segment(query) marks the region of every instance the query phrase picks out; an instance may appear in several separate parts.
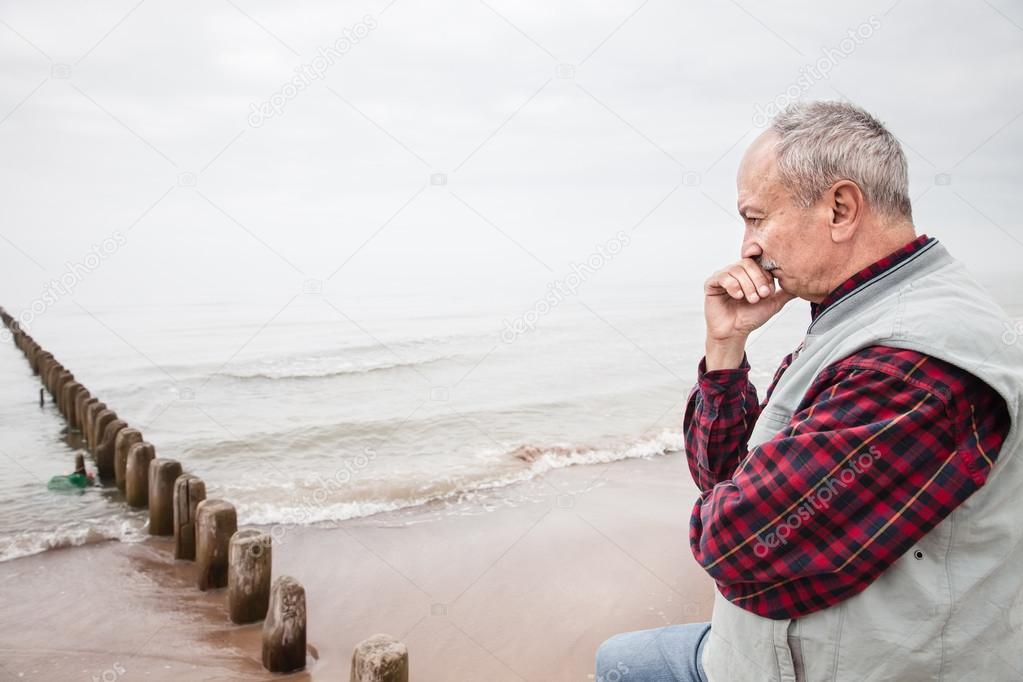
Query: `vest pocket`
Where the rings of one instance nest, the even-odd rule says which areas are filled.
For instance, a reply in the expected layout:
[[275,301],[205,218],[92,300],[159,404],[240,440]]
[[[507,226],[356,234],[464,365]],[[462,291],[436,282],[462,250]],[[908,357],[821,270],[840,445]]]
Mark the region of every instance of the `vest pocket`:
[[799,619],[792,619],[789,623],[787,629],[787,640],[793,665],[795,680],[797,682],[805,682],[806,678],[801,641],[799,637]]
[[787,627],[787,641],[792,661],[793,673],[796,682],[834,682],[837,678],[839,654],[842,646],[842,638],[847,602],[843,601],[831,607],[792,620]]

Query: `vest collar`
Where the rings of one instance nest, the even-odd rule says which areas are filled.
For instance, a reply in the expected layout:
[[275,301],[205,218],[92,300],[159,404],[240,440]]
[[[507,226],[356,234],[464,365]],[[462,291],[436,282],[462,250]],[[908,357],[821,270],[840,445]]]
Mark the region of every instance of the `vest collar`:
[[807,335],[821,335],[846,318],[852,316],[891,290],[896,290],[918,278],[924,274],[955,261],[942,244],[936,239],[932,238],[918,250],[889,268],[864,281],[831,303],[812,321],[807,330]]

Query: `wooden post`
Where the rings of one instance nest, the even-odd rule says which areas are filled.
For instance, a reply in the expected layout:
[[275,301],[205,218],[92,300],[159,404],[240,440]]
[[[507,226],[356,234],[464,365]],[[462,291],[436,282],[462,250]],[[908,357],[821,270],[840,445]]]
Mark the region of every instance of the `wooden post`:
[[100,443],[104,435],[105,430],[107,426],[118,418],[116,413],[112,410],[108,409],[104,409],[96,414],[91,432],[92,440],[89,445],[94,457],[97,455]]
[[137,508],[144,508],[148,506],[148,495],[149,467],[151,460],[155,458],[155,448],[151,443],[141,442],[131,446],[128,453],[126,465],[125,486],[126,502],[131,506]]
[[72,381],[68,381],[59,386],[59,392],[57,396],[55,396],[55,402],[59,411],[66,418],[67,414],[65,408],[66,403],[65,401],[67,393],[71,387],[73,387],[76,383],[73,379]]
[[39,405],[41,408],[45,406],[44,393],[44,388],[40,387],[39,392]]
[[126,489],[126,473],[128,452],[132,446],[143,441],[142,435],[140,431],[129,427],[120,430],[117,434],[114,446],[114,476],[116,485],[123,493]]
[[81,386],[81,384],[73,380],[66,383],[62,386],[58,404],[59,409],[67,421],[70,428],[73,428],[73,416],[69,408],[72,402],[72,397]]
[[63,388],[66,384],[74,380],[74,377],[72,373],[66,370],[63,370],[57,374],[53,383],[50,389],[52,400],[58,407],[60,410],[60,398],[62,394]]
[[196,543],[197,579],[198,588],[203,591],[227,586],[228,578],[229,541],[237,529],[237,518],[234,506],[227,501],[216,499],[206,499],[199,503],[196,510]]
[[87,447],[91,452],[92,444],[94,423],[97,415],[102,411],[106,409],[106,404],[97,399],[95,403],[90,403],[87,407],[84,423],[84,434]]
[[41,382],[45,385],[45,377],[49,367],[53,360],[52,354],[47,351],[41,349],[37,356],[37,363],[38,373]]
[[78,421],[77,404],[78,398],[83,392],[87,392],[84,386],[74,381],[69,387],[65,387],[65,416],[68,422],[69,429],[76,430],[80,430],[80,425]]
[[87,426],[88,412],[88,408],[93,404],[100,401],[87,392],[79,396],[77,407],[77,418],[78,428],[84,440]]
[[149,463],[148,476],[149,534],[162,536],[173,535],[174,531],[173,514],[173,497],[175,482],[182,472],[181,463],[173,459],[155,458]]
[[127,427],[127,423],[119,419],[115,419],[107,424],[99,439],[99,443],[96,449],[95,459],[97,466],[98,474],[101,479],[116,480],[115,467],[115,445],[118,434]]
[[66,371],[60,363],[54,361],[49,368],[46,377],[44,384],[51,396],[53,395],[55,386],[59,376]]
[[272,558],[272,545],[270,535],[262,530],[246,529],[235,533],[230,540],[229,557],[228,598],[230,619],[237,624],[251,623],[261,620],[266,616],[269,603],[271,580]]
[[32,349],[29,354],[29,361],[34,375],[40,375],[39,367],[40,361],[44,351],[38,345],[33,342],[32,345]]
[[354,649],[349,682],[408,682],[408,652],[405,644],[386,634],[377,634],[359,643]]
[[204,482],[196,476],[188,474],[183,474],[176,479],[174,487],[173,517],[175,545],[174,550],[174,559],[195,560],[196,556],[196,512],[198,504],[207,497]]
[[84,475],[86,472],[84,457],[81,453],[75,454],[75,473],[79,473]]
[[306,650],[306,605],[304,588],[291,576],[281,576],[273,584],[268,612],[262,629],[262,661],[265,668],[272,672],[291,672],[305,668]]

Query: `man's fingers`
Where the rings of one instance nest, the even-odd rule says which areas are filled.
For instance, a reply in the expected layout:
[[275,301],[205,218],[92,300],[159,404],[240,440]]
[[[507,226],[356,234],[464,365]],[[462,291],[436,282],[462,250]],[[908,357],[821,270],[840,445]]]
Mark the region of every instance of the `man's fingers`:
[[732,298],[737,299],[741,299],[745,297],[745,293],[740,282],[729,272],[723,272],[719,280],[721,287],[725,289]]
[[757,303],[762,297],[758,290],[758,286],[754,281],[750,274],[741,263],[737,263],[727,268],[730,275],[740,284],[744,297],[751,303]]
[[705,293],[708,295],[719,295],[723,291],[733,298],[740,299],[746,297],[739,282],[726,270],[715,272],[705,283]]
[[774,290],[773,277],[751,258],[744,258],[738,263],[745,271],[756,288],[757,293],[763,298],[769,296]]
[[[722,291],[726,293],[733,299],[740,300],[744,299],[753,305],[773,294],[779,294],[783,291],[780,285],[776,285],[773,277],[770,273],[759,266],[753,259],[745,258],[715,273],[705,283],[705,293],[709,295],[720,295]],[[781,305],[795,296],[789,294]]]

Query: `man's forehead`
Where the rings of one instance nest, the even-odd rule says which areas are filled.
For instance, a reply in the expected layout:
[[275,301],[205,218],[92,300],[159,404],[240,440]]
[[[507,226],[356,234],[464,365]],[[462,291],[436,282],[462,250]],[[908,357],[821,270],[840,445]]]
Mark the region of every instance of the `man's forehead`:
[[758,202],[758,199],[767,199],[777,171],[774,148],[776,141],[776,134],[769,130],[755,139],[747,149],[739,165],[737,173],[737,198],[740,212]]
[[777,135],[771,131],[767,131],[756,138],[746,150],[740,162],[737,175],[740,180],[745,176],[752,178],[769,176],[775,168],[775,145],[777,141]]

